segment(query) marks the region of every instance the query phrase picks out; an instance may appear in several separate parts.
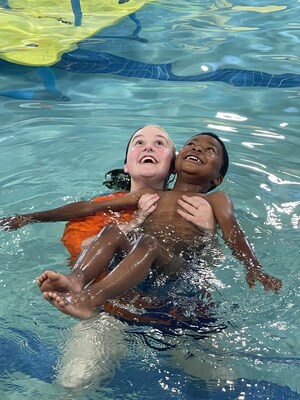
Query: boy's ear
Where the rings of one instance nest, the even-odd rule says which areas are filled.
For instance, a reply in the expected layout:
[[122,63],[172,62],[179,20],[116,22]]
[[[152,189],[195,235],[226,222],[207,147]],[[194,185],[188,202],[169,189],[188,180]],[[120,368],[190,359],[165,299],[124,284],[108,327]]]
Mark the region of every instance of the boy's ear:
[[127,164],[124,164],[124,168],[123,168],[125,173],[129,173],[128,172]]
[[220,185],[223,181],[223,178],[220,174],[218,177],[213,180],[213,182],[215,186],[216,187]]

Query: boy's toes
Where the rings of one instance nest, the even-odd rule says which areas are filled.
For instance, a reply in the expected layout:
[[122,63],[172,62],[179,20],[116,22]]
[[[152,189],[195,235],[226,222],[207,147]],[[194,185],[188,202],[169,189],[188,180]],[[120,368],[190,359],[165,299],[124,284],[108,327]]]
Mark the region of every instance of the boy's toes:
[[37,283],[40,287],[44,281],[48,278],[46,273],[44,271],[37,279]]
[[48,301],[52,301],[54,298],[54,293],[49,291],[45,291],[47,292],[43,292],[43,297]]

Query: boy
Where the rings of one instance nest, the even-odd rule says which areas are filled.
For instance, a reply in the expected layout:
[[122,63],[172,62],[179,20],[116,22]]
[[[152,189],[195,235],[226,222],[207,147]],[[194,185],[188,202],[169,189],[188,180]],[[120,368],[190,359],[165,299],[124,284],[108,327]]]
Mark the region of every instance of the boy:
[[[133,246],[130,241],[119,229],[116,225],[110,225],[104,229],[76,264],[71,275],[63,275],[50,270],[45,272],[38,278],[38,284],[46,299],[64,313],[80,318],[90,318],[97,308],[101,307],[107,300],[116,298],[136,286],[146,278],[152,267],[167,277],[174,277],[185,265],[190,253],[199,254],[211,237],[183,218],[178,217],[177,209],[183,195],[190,197],[197,195],[203,197],[211,206],[217,223],[222,231],[224,240],[234,253],[244,264],[247,270],[247,280],[251,287],[257,279],[262,282],[266,290],[279,290],[282,284],[279,280],[264,273],[251,247],[235,219],[232,202],[224,192],[206,193],[221,184],[228,168],[228,156],[224,144],[216,135],[209,133],[202,133],[191,138],[180,151],[176,159],[175,166],[177,177],[173,190],[159,193],[159,201],[154,211],[143,223],[143,232]],[[110,202],[102,202],[100,206],[116,211],[124,208],[134,208],[143,194],[154,192],[148,189],[142,189]],[[94,280],[109,264],[116,252],[123,250],[128,252],[119,264],[101,281],[85,289],[83,288]]]

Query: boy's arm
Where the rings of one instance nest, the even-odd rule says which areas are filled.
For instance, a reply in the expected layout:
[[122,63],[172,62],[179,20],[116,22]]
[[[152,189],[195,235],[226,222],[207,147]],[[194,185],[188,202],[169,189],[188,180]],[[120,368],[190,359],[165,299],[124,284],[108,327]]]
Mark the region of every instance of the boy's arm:
[[3,226],[5,230],[11,230],[20,228],[30,223],[39,222],[47,222],[68,221],[93,215],[100,211],[110,210],[113,211],[118,211],[125,209],[136,208],[140,197],[143,193],[143,189],[134,193],[130,193],[119,198],[97,202],[84,201],[72,203],[66,205],[55,209],[18,215],[0,219],[0,226]]
[[207,197],[207,199],[210,203],[212,205],[216,220],[222,232],[222,237],[233,253],[240,261],[242,261],[247,271],[246,277],[249,287],[253,287],[256,281],[261,281],[266,291],[267,290],[271,290],[276,291],[280,289],[282,285],[280,280],[265,273],[262,268],[251,246],[235,218],[233,204],[229,197],[223,192],[217,192]]

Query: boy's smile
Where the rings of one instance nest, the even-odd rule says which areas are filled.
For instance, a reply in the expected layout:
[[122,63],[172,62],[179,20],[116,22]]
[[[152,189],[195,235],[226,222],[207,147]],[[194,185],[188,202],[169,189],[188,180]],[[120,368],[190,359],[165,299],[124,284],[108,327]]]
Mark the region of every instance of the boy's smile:
[[223,161],[223,150],[219,142],[214,138],[208,135],[202,134],[193,137],[185,144],[179,152],[176,159],[175,166],[176,173],[181,176],[185,176],[186,182],[197,184],[203,186],[216,187],[222,180],[220,171]]
[[200,157],[197,156],[191,153],[192,154],[188,154],[185,158],[185,160],[194,162],[202,164],[203,163]]

